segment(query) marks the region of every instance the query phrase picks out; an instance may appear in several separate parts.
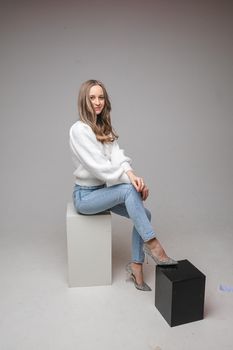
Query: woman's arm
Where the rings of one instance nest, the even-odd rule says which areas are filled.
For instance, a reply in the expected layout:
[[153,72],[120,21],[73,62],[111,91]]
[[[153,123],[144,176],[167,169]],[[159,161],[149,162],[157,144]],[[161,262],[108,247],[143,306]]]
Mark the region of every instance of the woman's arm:
[[122,165],[118,163],[114,164],[106,157],[103,151],[103,147],[101,143],[97,140],[95,135],[89,126],[82,123],[73,125],[70,131],[70,146],[72,151],[82,165],[92,174],[97,178],[111,185],[116,183],[123,182],[130,182],[126,174],[126,170],[131,169],[130,165],[127,169],[125,161]]
[[123,167],[126,173],[129,170],[133,170],[131,166],[132,162],[131,158],[125,155],[124,150],[120,148],[118,142],[115,140],[112,145],[111,160],[112,164],[117,164]]
[[146,200],[148,196],[149,192],[148,187],[144,184],[144,180],[141,178],[135,175],[132,168],[131,167],[131,163],[132,163],[131,159],[124,154],[124,150],[120,149],[119,145],[118,145],[117,141],[114,141],[111,158],[113,163],[117,163],[123,167],[124,167],[126,173],[130,181],[136,189],[139,193],[140,191],[143,200]]
[[139,177],[134,174],[132,170],[130,170],[126,172],[131,182],[138,192],[141,192],[142,198],[144,200],[146,200],[149,194],[149,190],[147,186],[145,184],[143,178]]

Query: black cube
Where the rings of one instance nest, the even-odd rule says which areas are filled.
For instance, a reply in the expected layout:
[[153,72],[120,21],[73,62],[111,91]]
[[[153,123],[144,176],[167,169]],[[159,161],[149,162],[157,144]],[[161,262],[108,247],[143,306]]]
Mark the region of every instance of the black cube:
[[192,264],[187,260],[182,260],[178,262],[178,265],[170,266],[171,267],[156,266],[155,293],[155,305],[156,307],[171,327],[203,319],[204,315],[205,280],[205,275],[201,272]]

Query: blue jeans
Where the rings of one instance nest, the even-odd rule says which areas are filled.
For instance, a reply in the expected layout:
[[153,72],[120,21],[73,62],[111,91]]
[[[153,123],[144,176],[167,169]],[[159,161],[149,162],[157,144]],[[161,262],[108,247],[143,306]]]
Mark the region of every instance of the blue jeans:
[[90,215],[99,213],[108,210],[119,215],[132,219],[134,225],[132,235],[132,262],[144,263],[143,243],[157,237],[151,225],[151,215],[149,210],[144,207],[141,194],[137,192],[133,185],[124,183],[124,184],[115,185],[107,188],[105,185],[87,187],[89,186],[83,186],[75,185],[73,193],[73,201],[76,211],[82,214]]

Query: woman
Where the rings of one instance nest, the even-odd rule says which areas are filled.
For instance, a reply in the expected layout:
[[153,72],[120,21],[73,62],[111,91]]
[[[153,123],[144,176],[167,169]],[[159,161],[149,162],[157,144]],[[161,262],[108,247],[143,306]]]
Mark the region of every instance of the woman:
[[82,214],[94,214],[108,210],[119,215],[129,218],[133,221],[134,226],[132,236],[132,261],[125,267],[138,290],[148,291],[152,289],[143,281],[143,265],[145,253],[151,256],[155,263],[162,265],[174,265],[178,263],[167,256],[156,236],[150,222],[151,218],[150,212],[143,206],[143,202],[147,199],[149,191],[142,178],[137,176],[134,172],[131,166],[131,159],[124,154],[123,150],[120,149],[117,141],[118,137],[112,127],[110,114],[111,106],[107,92],[102,82],[95,80],[88,80],[82,84],[79,94],[78,103],[80,119],[70,128],[70,145],[73,159],[76,169],[74,173],[76,178],[73,196],[73,200],[76,211]]

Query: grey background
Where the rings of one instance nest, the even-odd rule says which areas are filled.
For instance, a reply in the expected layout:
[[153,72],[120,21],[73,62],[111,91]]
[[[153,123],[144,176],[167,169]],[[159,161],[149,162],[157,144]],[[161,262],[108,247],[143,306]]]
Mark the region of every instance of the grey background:
[[[0,75],[1,123],[0,140],[1,160],[0,183],[1,202],[0,213],[0,227],[2,235],[13,232],[43,233],[47,235],[65,237],[65,204],[70,201],[73,184],[73,168],[70,157],[68,142],[68,130],[77,118],[76,100],[80,84],[91,77],[104,81],[110,95],[113,109],[112,116],[113,123],[120,136],[119,143],[133,159],[133,164],[137,174],[144,177],[150,189],[150,197],[146,204],[152,210],[154,226],[158,232],[173,235],[179,231],[191,236],[197,232],[212,232],[218,235],[223,231],[232,232],[233,222],[232,215],[233,193],[232,131],[233,123],[232,109],[233,74],[232,17],[232,1],[90,1],[0,1]],[[119,218],[114,218],[119,224],[118,228],[124,231],[126,223]]]

